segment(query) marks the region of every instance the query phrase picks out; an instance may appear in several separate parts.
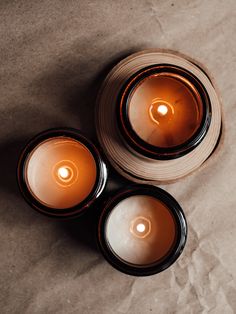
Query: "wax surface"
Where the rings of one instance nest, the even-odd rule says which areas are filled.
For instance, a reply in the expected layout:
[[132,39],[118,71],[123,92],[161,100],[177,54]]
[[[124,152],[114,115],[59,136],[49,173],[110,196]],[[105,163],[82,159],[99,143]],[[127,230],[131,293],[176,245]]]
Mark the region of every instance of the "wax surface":
[[39,144],[30,154],[26,163],[25,172],[26,181],[28,188],[36,199],[43,204],[52,208],[62,209],[72,207],[80,203],[89,195],[93,188],[96,180],[97,171],[95,161],[93,156],[86,146],[72,138],[60,137],[49,139]]
[[166,206],[154,197],[142,195],[138,195],[136,196],[132,196],[123,200],[114,208],[109,216],[106,226],[106,238],[112,249],[117,256],[126,262],[138,265],[150,264],[157,261],[166,255],[174,243],[176,234],[176,226],[172,215]]
[[164,73],[149,76],[141,81],[131,94],[128,109],[128,113],[130,122],[133,129],[141,139],[152,145],[160,147],[173,147],[184,143],[192,137],[198,128],[201,122],[203,113],[202,110],[202,104],[200,96],[195,87],[189,81],[178,75]]

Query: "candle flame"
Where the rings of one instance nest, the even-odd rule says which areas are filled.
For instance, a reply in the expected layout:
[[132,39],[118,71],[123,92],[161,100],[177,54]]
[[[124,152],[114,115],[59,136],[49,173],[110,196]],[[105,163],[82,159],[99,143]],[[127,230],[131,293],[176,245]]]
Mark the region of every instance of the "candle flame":
[[62,160],[56,164],[55,165],[52,170],[52,174],[57,184],[63,187],[68,187],[75,183],[77,181],[78,177],[78,170],[76,164],[70,160]]
[[58,170],[58,176],[62,178],[63,179],[68,179],[68,178],[70,175],[69,169],[66,167],[60,167]]
[[137,238],[145,238],[150,234],[151,230],[151,224],[150,220],[142,216],[138,216],[140,217],[136,217],[133,221],[132,219],[130,227],[130,232]]
[[144,224],[143,223],[139,223],[136,227],[136,230],[141,233],[145,231],[146,228]]
[[167,114],[168,110],[167,106],[163,104],[161,105],[159,105],[157,109],[158,113],[159,113],[164,116],[165,115]]
[[165,122],[169,120],[174,112],[174,107],[168,102],[158,98],[154,98],[156,99],[153,99],[152,103],[149,108],[149,115],[152,121],[159,125],[162,120],[165,119]]
[[73,178],[73,171],[71,167],[67,166],[62,166],[64,167],[60,167],[57,172],[58,177],[61,181],[66,182],[70,182]]

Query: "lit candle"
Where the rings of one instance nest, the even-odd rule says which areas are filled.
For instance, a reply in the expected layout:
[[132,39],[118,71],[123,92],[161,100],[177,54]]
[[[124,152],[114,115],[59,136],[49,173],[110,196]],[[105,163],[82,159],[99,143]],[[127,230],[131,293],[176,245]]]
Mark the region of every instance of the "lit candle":
[[154,186],[146,186],[140,185],[123,191],[117,195],[108,203],[101,216],[99,224],[99,241],[100,247],[104,255],[111,264],[118,269],[126,273],[133,275],[150,275],[161,271],[168,267],[175,261],[182,251],[185,244],[187,230],[186,221],[181,208],[177,202],[166,192]]
[[75,130],[69,129],[62,129],[58,130],[52,130],[46,131],[38,135],[28,144],[23,152],[18,165],[18,181],[22,192],[28,202],[34,207],[42,212],[51,216],[63,217],[76,215],[82,212],[95,199],[99,196],[103,189],[106,181],[107,175],[106,167],[98,151],[91,142]]
[[134,149],[145,156],[157,159],[169,159],[178,157],[187,153],[199,144],[206,134],[209,126],[210,118],[210,105],[208,96],[203,86],[197,78],[189,72],[181,68],[174,66],[168,66],[156,65],[145,69],[137,73],[124,85],[119,102],[118,124],[122,134],[129,145]]

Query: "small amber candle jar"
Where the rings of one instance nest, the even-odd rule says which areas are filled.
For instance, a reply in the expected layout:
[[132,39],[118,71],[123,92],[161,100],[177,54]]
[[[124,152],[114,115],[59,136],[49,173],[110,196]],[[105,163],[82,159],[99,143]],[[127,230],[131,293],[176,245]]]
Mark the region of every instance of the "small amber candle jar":
[[27,145],[23,151],[19,160],[17,174],[19,187],[26,201],[34,208],[44,214],[52,217],[63,218],[78,216],[86,210],[103,191],[107,178],[107,168],[98,150],[89,140],[75,129],[53,129],[42,132],[33,138]]
[[187,224],[181,207],[173,197],[162,189],[148,185],[137,185],[132,187],[125,189],[109,200],[101,214],[98,229],[98,244],[104,256],[111,265],[117,269],[125,273],[136,276],[145,276],[154,274],[164,270],[174,263],[181,253],[185,245],[187,236]]
[[191,73],[184,69],[174,65],[152,65],[137,72],[125,83],[118,98],[117,113],[119,130],[126,143],[137,152],[147,157],[155,159],[172,159],[177,158],[186,154],[193,150],[204,138],[210,125],[211,115],[211,107],[208,95],[202,83]]

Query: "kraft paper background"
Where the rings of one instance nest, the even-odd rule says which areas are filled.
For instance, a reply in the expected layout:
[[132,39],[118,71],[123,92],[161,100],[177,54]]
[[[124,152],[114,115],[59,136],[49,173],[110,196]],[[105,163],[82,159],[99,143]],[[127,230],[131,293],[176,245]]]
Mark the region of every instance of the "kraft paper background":
[[[236,28],[236,1],[205,0],[121,1],[76,1],[68,0],[36,1],[23,0],[15,1],[1,0],[0,5],[0,200],[0,313],[40,313],[119,314],[220,313],[236,313],[236,117],[236,46],[235,38]],[[98,89],[105,75],[114,64],[129,54],[147,48],[162,48],[175,50],[190,56],[207,67],[217,86],[222,99],[225,121],[225,138],[218,155],[199,171],[176,183],[162,186],[176,198],[184,209],[189,225],[188,241],[184,253],[174,265],[163,273],[151,277],[137,278],[119,273],[108,264],[97,250],[93,237],[96,224],[96,217],[99,210],[97,205],[79,221],[64,223],[45,218],[32,210],[23,200],[18,191],[15,176],[16,163],[21,148],[30,137],[47,128],[62,126],[80,128],[92,139],[96,140],[94,122],[94,106]],[[128,184],[112,171],[113,179],[109,184],[109,189]]]

